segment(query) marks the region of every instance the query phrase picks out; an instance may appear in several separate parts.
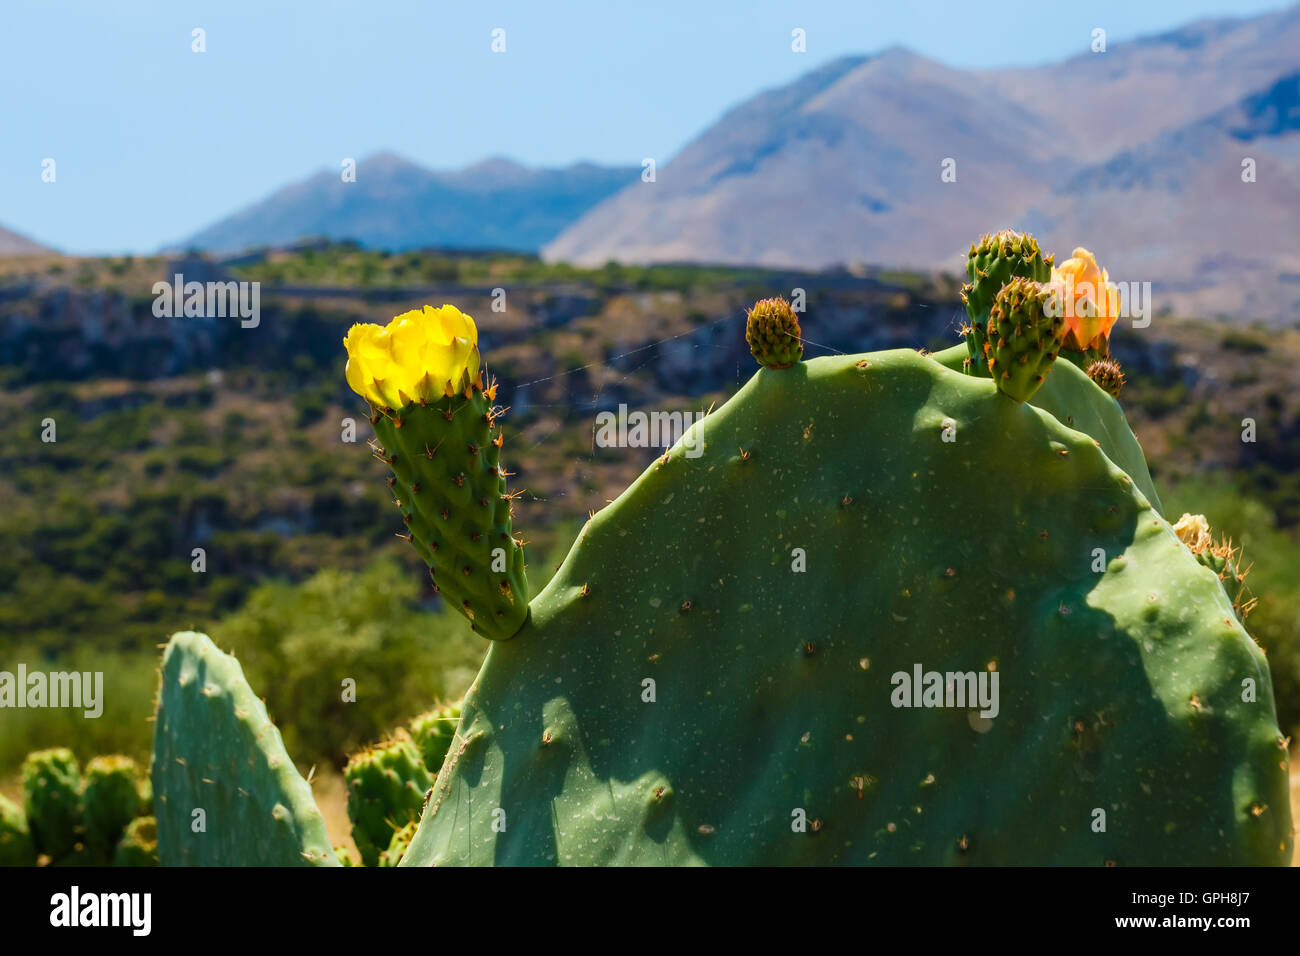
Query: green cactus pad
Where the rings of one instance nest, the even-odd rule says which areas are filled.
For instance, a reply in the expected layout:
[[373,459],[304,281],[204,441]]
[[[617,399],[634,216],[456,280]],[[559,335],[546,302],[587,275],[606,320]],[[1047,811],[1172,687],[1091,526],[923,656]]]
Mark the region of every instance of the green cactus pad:
[[37,861],[37,855],[26,818],[22,808],[0,794],[0,867],[34,866]]
[[377,865],[381,868],[388,868],[397,867],[407,850],[417,831],[417,821],[411,821],[400,829],[394,832],[387,848],[379,856]]
[[[157,818],[159,856],[164,865],[338,865],[309,784],[300,776],[284,748],[279,731],[269,719],[263,702],[249,689],[237,660],[221,652],[206,635],[183,631],[172,636],[163,655],[151,771]],[[198,820],[205,822],[202,832],[195,831]]]
[[461,711],[458,704],[449,704],[436,707],[414,718],[410,723],[411,736],[421,753],[424,765],[431,777],[436,777],[442,765],[446,753],[454,737],[459,723]]
[[[1078,367],[1058,361],[1052,373],[1041,387],[1030,398],[1028,403],[1050,414],[1063,424],[1086,434],[1096,441],[1106,456],[1132,478],[1135,485],[1157,511],[1163,513],[1163,508],[1150,475],[1143,451],[1128,424],[1120,404],[1104,396]],[[944,367],[959,371],[963,369],[968,350],[961,344],[929,356]]]
[[419,818],[426,793],[435,778],[425,767],[420,751],[407,733],[400,731],[391,739],[374,745],[350,757],[344,773],[348,794],[348,813],[353,825],[353,839],[365,865],[371,867],[378,865],[380,855],[391,843],[394,832]]
[[376,453],[391,467],[394,476],[390,481],[408,538],[429,567],[434,584],[448,604],[469,618],[475,631],[491,639],[506,640],[518,631],[528,612],[528,593],[522,543],[512,537],[512,507],[500,458],[502,435],[491,404],[495,389],[472,388],[469,397],[461,393],[424,406],[412,404],[389,417],[377,413],[371,420],[382,447]]
[[344,846],[336,846],[334,849],[336,855],[340,862],[341,866],[355,868],[364,866],[357,854],[349,848]]
[[1058,292],[1048,285],[1017,277],[1004,285],[994,302],[987,327],[987,349],[990,373],[1000,391],[1018,402],[1025,402],[1041,387],[1057,358],[1066,329]]
[[113,859],[113,865],[121,867],[151,867],[159,865],[157,849],[157,829],[155,817],[150,816],[136,818],[128,824],[116,846]]
[[82,781],[78,762],[72,752],[65,748],[54,748],[28,754],[21,769],[24,797],[24,808],[31,834],[39,852],[56,860],[71,852],[76,844],[82,815],[81,796]]
[[775,370],[786,369],[799,362],[803,353],[801,330],[797,317],[789,303],[782,297],[759,300],[747,313],[746,340],[755,359],[764,367]]
[[[780,375],[759,374],[703,422],[705,454],[691,460],[678,446],[589,522],[514,641],[495,643],[465,700],[462,723],[403,866],[442,864],[1282,864],[1292,852],[1287,763],[1264,656],[1233,615],[1227,595],[1093,438],[1032,405],[1007,402],[989,381],[952,371],[910,350],[814,359]],[[990,721],[966,707],[895,707],[898,677],[924,671],[999,675],[999,709]]]
[[1034,236],[1007,229],[995,234],[987,234],[970,247],[967,262],[968,283],[962,287],[961,298],[966,308],[969,324],[964,330],[969,361],[964,367],[967,372],[979,377],[989,377],[986,330],[992,307],[1001,288],[1015,276],[1045,283],[1051,278],[1052,255],[1044,257]]
[[126,826],[138,815],[141,801],[138,787],[139,769],[134,761],[125,756],[111,755],[94,757],[85,768],[85,786],[83,794],[83,812],[87,846],[96,857],[106,862],[112,857],[115,848]]

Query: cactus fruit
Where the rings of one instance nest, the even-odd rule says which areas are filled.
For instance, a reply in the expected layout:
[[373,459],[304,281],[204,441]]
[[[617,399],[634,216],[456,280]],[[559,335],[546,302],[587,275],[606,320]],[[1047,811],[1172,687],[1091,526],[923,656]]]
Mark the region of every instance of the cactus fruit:
[[[495,643],[465,701],[461,726],[403,865],[678,863],[1080,864],[1284,863],[1292,850],[1286,769],[1264,656],[1232,615],[1228,598],[1096,441],[1033,405],[1007,402],[988,384],[909,350],[810,359],[789,375],[756,375],[709,418],[710,441],[699,459],[673,451],[591,519],[514,640]],[[943,707],[945,672],[1001,687],[996,708]],[[986,513],[990,489],[1020,489],[998,520],[969,522],[970,510]],[[929,689],[898,697],[898,689],[920,671],[939,672]],[[1103,399],[1081,372],[1067,368],[1092,402]],[[1242,682],[1248,679],[1259,697],[1243,703]],[[682,520],[663,521],[664,500]]]
[[353,840],[366,867],[377,866],[380,854],[391,844],[394,832],[418,818],[423,807],[424,797],[434,778],[425,767],[420,752],[407,732],[399,730],[392,738],[367,748],[351,757],[343,771],[348,793],[348,813],[353,825]]
[[121,867],[152,867],[158,865],[157,841],[157,827],[155,818],[150,815],[133,819],[126,827],[116,846],[113,857],[113,865]]
[[439,705],[415,718],[410,723],[410,731],[412,738],[422,754],[424,765],[431,777],[436,777],[442,765],[446,752],[455,736],[461,712],[458,704]]
[[95,757],[86,765],[83,798],[83,814],[87,847],[95,857],[104,862],[109,860],[125,828],[139,813],[140,797],[138,786],[139,773],[135,761],[123,756],[113,755]]
[[249,688],[237,660],[221,652],[206,635],[185,631],[172,636],[163,654],[155,727],[152,784],[157,812],[158,852],[163,865],[338,865],[308,783],[299,775],[262,703]]
[[411,821],[398,830],[394,832],[388,846],[379,856],[377,865],[381,868],[397,867],[404,855],[417,830],[417,821]]
[[375,454],[393,470],[389,481],[405,527],[399,536],[411,542],[429,567],[435,590],[471,621],[474,630],[492,639],[508,639],[519,630],[528,612],[528,587],[524,570],[523,543],[512,536],[512,504],[500,459],[502,441],[495,384],[483,385],[474,321],[449,305],[437,310],[427,307],[395,317],[387,326],[353,325],[346,339],[349,384],[371,404],[373,428],[380,443]]
[[0,794],[0,867],[33,866],[37,863],[37,855],[26,818],[22,808]]
[[1052,255],[1044,257],[1034,236],[1007,229],[995,234],[987,234],[970,247],[966,265],[969,282],[963,285],[961,295],[970,323],[963,329],[970,361],[965,367],[968,372],[979,377],[988,377],[987,325],[993,305],[1001,287],[1017,276],[1037,282],[1048,282],[1052,274]]
[[745,336],[753,357],[764,367],[775,370],[790,368],[801,360],[803,349],[800,326],[797,317],[790,304],[782,296],[758,301],[747,313]]
[[25,812],[33,839],[39,852],[56,860],[72,851],[77,841],[77,830],[81,823],[81,776],[78,763],[72,752],[65,748],[53,748],[28,754],[22,766],[22,776]]
[[1117,399],[1125,383],[1125,377],[1120,364],[1112,359],[1102,359],[1091,362],[1086,369],[1087,376],[1104,391]]
[[990,373],[1000,391],[1018,402],[1024,402],[1043,384],[1057,357],[1065,331],[1065,323],[1060,310],[1061,296],[1050,285],[1016,277],[1007,282],[999,292],[992,307],[987,327],[987,350]]

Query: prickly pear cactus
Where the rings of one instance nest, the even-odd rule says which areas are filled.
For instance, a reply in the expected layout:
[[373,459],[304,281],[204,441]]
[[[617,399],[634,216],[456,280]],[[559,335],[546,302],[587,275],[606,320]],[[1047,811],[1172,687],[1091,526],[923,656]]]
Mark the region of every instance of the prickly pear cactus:
[[139,771],[135,762],[128,757],[113,755],[95,757],[86,766],[83,798],[84,822],[87,846],[94,855],[106,862],[111,859],[115,848],[125,828],[138,815],[141,801],[138,786]]
[[[1103,451],[1133,439],[1085,434],[1068,404],[1074,389],[1114,406],[1078,369],[1059,367],[1033,399],[1067,403],[1055,412],[1006,401],[993,384],[907,350],[816,359],[779,372],[761,371],[702,423],[705,453],[689,459],[680,444],[591,520],[513,640],[495,643],[465,700],[460,728],[403,865],[460,864],[1281,864],[1292,850],[1285,743],[1277,727],[1268,668],[1214,575],[1206,573],[1137,486]],[[1084,402],[1075,411],[1092,422],[1121,427]],[[980,703],[954,697],[954,688],[987,690]],[[1060,372],[1072,373],[1065,390],[1048,391]]]
[[441,767],[446,753],[455,735],[460,718],[460,707],[456,704],[448,704],[438,706],[414,718],[410,723],[410,734],[421,753],[424,764],[431,777],[436,777]]
[[381,853],[390,845],[395,831],[418,819],[427,790],[432,785],[434,776],[425,767],[420,751],[407,732],[399,731],[394,737],[365,749],[350,758],[344,772],[348,795],[348,813],[353,825],[352,836],[365,866],[378,866]]
[[309,784],[299,775],[262,703],[247,685],[237,660],[221,652],[206,635],[185,631],[172,636],[163,655],[151,772],[157,819],[159,857],[164,865],[338,865]]
[[78,762],[72,752],[65,748],[53,748],[32,753],[25,758],[21,772],[24,795],[24,809],[33,839],[39,852],[57,859],[72,851],[76,843],[82,814],[81,795],[82,781]]
[[37,855],[25,814],[21,807],[0,794],[0,867],[33,866],[37,863]]
[[116,846],[113,858],[113,865],[123,867],[150,867],[158,865],[156,819],[151,816],[134,818],[126,827]]

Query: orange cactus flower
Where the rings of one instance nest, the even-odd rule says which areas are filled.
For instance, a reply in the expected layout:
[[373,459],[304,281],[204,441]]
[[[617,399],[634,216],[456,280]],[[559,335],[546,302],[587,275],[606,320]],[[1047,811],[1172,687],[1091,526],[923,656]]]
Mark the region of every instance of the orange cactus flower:
[[1083,247],[1077,247],[1071,257],[1052,270],[1052,283],[1062,287],[1064,298],[1064,314],[1067,330],[1064,347],[1076,351],[1083,351],[1101,346],[1107,340],[1119,314],[1120,300],[1118,287],[1109,282],[1108,271],[1099,267],[1093,254]]

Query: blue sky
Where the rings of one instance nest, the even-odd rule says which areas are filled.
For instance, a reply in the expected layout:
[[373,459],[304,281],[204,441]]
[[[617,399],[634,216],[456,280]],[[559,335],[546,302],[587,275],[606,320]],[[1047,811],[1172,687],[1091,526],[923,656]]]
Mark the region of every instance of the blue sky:
[[[856,0],[691,0],[581,2],[577,0],[429,0],[425,2],[224,0],[220,2],[0,0],[0,224],[72,253],[146,252],[184,236],[286,183],[342,161],[389,149],[432,168],[455,168],[497,154],[531,164],[558,165],[581,159],[638,166],[644,156],[669,158],[727,108],[762,89],[782,84],[829,59],[902,45],[950,65],[973,68],[1037,64],[1087,51],[1091,29],[1105,27],[1110,43],[1165,30],[1204,16],[1247,15],[1285,6],[1274,0],[1099,0],[1088,4],[984,0]],[[789,36],[796,26],[807,31],[807,53],[791,53]],[[205,29],[207,53],[191,52],[191,30]],[[505,29],[506,53],[491,52],[492,29]],[[44,158],[56,161],[55,183],[40,181]]]

